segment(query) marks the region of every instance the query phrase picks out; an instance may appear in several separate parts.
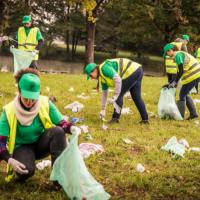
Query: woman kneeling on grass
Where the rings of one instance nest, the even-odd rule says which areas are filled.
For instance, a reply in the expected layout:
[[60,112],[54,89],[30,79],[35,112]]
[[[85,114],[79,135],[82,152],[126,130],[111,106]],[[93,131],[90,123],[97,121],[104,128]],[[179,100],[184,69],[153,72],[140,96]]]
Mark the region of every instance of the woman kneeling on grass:
[[99,65],[92,63],[88,64],[85,68],[88,80],[90,76],[90,78],[99,80],[102,86],[102,109],[100,113],[100,118],[105,118],[105,113],[107,98],[107,92],[109,87],[114,87],[114,96],[110,99],[107,100],[114,105],[114,110],[112,118],[110,122],[111,123],[119,122],[120,114],[121,116],[121,111],[123,104],[123,97],[127,91],[130,91],[131,96],[136,106],[140,113],[142,119],[140,123],[145,123],[143,124],[149,123],[148,119],[148,115],[146,109],[143,99],[141,97],[141,86],[143,75],[143,71],[141,65],[128,59],[122,58],[118,58],[114,59],[109,59],[105,61]]
[[66,139],[65,132],[70,133],[75,127],[70,123],[66,121],[53,103],[46,97],[40,95],[40,83],[39,72],[36,70],[27,68],[18,72],[15,77],[18,84],[19,93],[12,102],[4,106],[0,121],[0,160],[5,160],[8,164],[6,180],[8,182],[14,178],[14,174],[16,173],[16,180],[25,180],[34,175],[35,169],[35,160],[43,158],[51,154],[52,166],[56,159],[66,147]]

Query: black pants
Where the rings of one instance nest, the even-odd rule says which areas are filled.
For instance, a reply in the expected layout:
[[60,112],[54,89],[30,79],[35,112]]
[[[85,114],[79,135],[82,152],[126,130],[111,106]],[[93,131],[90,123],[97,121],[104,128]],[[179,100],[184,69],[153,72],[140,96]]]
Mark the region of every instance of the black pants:
[[35,60],[33,60],[30,65],[29,68],[38,69],[37,66],[37,61]]
[[17,160],[25,165],[27,170],[28,170],[28,174],[26,174],[22,175],[17,173],[19,179],[21,180],[25,180],[30,177],[34,175],[35,169],[35,160],[43,158],[49,155],[51,155],[52,165],[56,159],[62,152],[65,149],[66,145],[66,137],[64,132],[62,128],[60,127],[56,127],[48,129],[47,129],[45,133],[40,137],[38,141],[32,144],[30,144],[24,145],[18,148],[14,151],[13,158]]
[[177,76],[177,74],[173,74],[167,73],[168,81],[168,83],[170,83],[174,81],[175,81],[175,80]]
[[[123,97],[127,91],[130,91],[131,96],[141,116],[142,120],[148,120],[148,116],[144,102],[141,96],[141,85],[143,76],[143,72],[142,68],[138,68],[134,73],[127,78],[123,80],[122,81],[122,86],[120,94],[116,102],[122,109],[123,105]],[[119,119],[121,114],[121,113],[118,114],[114,108],[113,118]]]

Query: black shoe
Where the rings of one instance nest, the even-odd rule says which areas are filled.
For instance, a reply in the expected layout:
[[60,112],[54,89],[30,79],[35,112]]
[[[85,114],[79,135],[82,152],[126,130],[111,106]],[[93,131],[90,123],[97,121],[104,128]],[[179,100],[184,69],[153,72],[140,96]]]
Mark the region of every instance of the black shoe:
[[149,124],[149,120],[142,120],[138,123],[143,124]]
[[58,191],[61,190],[62,186],[57,182],[59,181],[53,181],[54,190]]
[[119,119],[115,118],[113,118],[107,123],[110,124],[119,123]]
[[198,115],[194,115],[196,116],[190,116],[185,120],[190,120],[198,118]]

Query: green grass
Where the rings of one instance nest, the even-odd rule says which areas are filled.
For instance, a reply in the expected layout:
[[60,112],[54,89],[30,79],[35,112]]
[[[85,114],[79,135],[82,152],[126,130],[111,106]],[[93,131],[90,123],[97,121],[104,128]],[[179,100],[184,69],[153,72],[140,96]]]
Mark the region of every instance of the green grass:
[[[63,114],[68,116],[85,117],[84,125],[88,125],[93,138],[91,142],[104,145],[105,152],[102,155],[94,155],[85,160],[88,168],[91,173],[104,187],[107,192],[111,194],[113,200],[117,199],[136,200],[166,200],[177,199],[184,200],[193,199],[197,200],[200,199],[200,154],[187,151],[184,158],[174,159],[167,153],[160,150],[161,146],[165,144],[169,138],[175,135],[178,139],[183,138],[189,141],[190,146],[200,146],[199,127],[192,121],[184,121],[162,120],[155,116],[150,118],[150,125],[139,125],[140,117],[133,102],[125,97],[124,102],[124,107],[130,107],[133,112],[133,115],[121,115],[120,124],[114,125],[111,128],[117,131],[112,130],[104,131],[100,128],[102,124],[98,117],[98,113],[100,109],[100,94],[92,95],[91,92],[96,85],[95,81],[86,81],[85,76],[79,75],[60,75],[42,74],[42,94],[56,96],[58,101],[56,104]],[[44,200],[49,200],[53,199],[60,200],[67,199],[63,190],[59,191],[54,191],[49,182],[50,169],[45,169],[45,171],[37,171],[35,175],[23,184],[14,184],[4,185],[2,176],[0,179],[0,199],[25,200]],[[157,114],[157,106],[160,88],[166,82],[166,78],[144,77],[142,90],[142,94],[148,111]],[[12,75],[0,73],[0,78],[1,82],[0,89],[0,104],[1,112],[3,106],[14,98],[14,94],[16,89]],[[64,110],[64,106],[76,100],[86,105],[82,112],[74,114],[68,110]],[[137,163],[141,163],[145,166],[146,170],[142,175],[135,170]],[[91,98],[88,100],[81,100],[75,97],[83,92]],[[111,119],[112,107],[108,105],[107,115],[106,119]],[[128,138],[134,142],[132,145],[125,144],[121,139]],[[82,134],[78,142],[88,142]],[[76,91],[68,93],[68,90],[72,85]],[[45,86],[50,87],[50,93],[46,93]],[[200,99],[200,94],[193,97]],[[197,104],[198,111],[200,106]]]

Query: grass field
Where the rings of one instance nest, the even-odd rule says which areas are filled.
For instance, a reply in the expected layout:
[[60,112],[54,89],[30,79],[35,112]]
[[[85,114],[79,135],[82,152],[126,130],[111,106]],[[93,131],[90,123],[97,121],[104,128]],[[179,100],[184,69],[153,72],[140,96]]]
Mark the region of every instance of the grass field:
[[[186,152],[184,158],[179,158],[175,159],[168,153],[159,150],[174,134],[178,139],[184,138],[189,142],[190,146],[200,146],[200,126],[192,121],[182,121],[162,120],[157,117],[157,105],[161,86],[165,84],[166,78],[144,77],[142,95],[145,101],[148,111],[151,115],[150,120],[150,125],[139,125],[140,118],[133,102],[126,97],[124,101],[124,107],[130,107],[133,113],[130,115],[121,115],[120,124],[114,125],[110,128],[115,130],[104,131],[101,129],[102,123],[98,118],[98,113],[100,109],[100,94],[92,94],[92,90],[96,85],[95,81],[86,81],[85,76],[81,75],[68,75],[42,74],[42,95],[56,96],[58,100],[56,104],[63,114],[68,116],[83,117],[85,118],[84,124],[89,126],[90,132],[94,140],[87,141],[83,135],[80,136],[79,142],[90,142],[104,145],[105,152],[100,155],[94,155],[85,160],[87,166],[92,175],[102,184],[107,192],[112,196],[111,199],[142,200],[196,200],[200,199],[200,153]],[[67,198],[63,190],[55,191],[49,182],[50,168],[43,171],[36,171],[35,175],[23,184],[12,183],[7,185],[3,182],[3,176],[0,177],[0,199],[5,200],[62,200]],[[7,103],[13,99],[16,89],[12,74],[7,74],[0,73],[0,78],[1,82],[0,89],[0,110]],[[64,110],[64,106],[76,100],[86,105],[83,111],[75,114],[68,110]],[[141,163],[145,166],[146,170],[143,174],[136,171],[136,164]],[[88,100],[81,100],[76,97],[83,92],[91,98]],[[112,107],[108,106],[106,119],[110,119],[112,112]],[[125,144],[122,138],[128,138],[133,141],[133,144]],[[69,87],[74,87],[75,92],[68,92]],[[46,89],[47,85],[50,89],[49,93]],[[197,94],[194,98],[200,98]],[[198,111],[200,106],[197,103]]]

